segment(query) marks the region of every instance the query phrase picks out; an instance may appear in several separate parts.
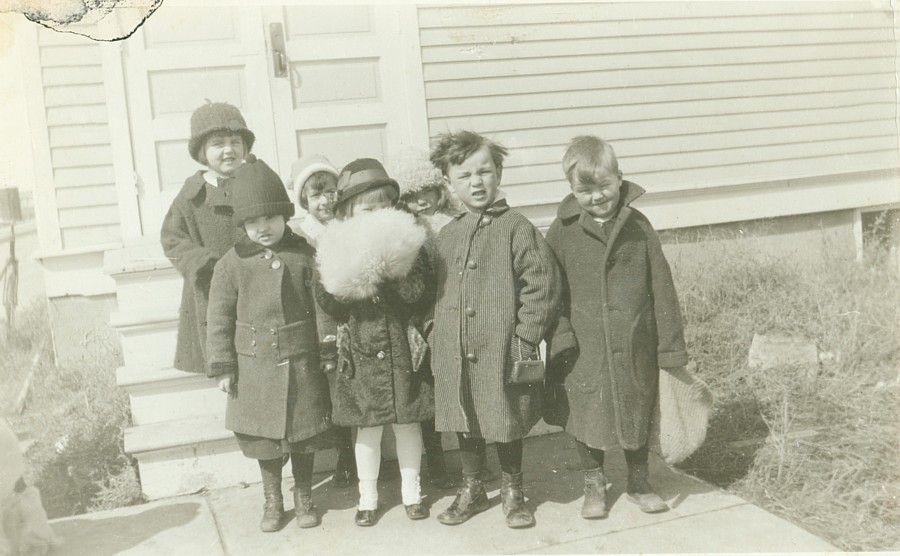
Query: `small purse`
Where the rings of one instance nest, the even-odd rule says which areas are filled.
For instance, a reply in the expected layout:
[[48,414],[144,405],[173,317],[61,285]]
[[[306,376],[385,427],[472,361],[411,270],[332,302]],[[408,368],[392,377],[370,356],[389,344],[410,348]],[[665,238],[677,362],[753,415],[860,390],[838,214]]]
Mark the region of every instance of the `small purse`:
[[[535,352],[536,359],[520,360],[515,361],[509,379],[509,383],[514,384],[526,384],[543,383],[545,376],[545,368],[544,361],[540,359],[540,353],[538,349]],[[516,355],[521,357],[521,339],[516,337],[514,341],[518,342]]]

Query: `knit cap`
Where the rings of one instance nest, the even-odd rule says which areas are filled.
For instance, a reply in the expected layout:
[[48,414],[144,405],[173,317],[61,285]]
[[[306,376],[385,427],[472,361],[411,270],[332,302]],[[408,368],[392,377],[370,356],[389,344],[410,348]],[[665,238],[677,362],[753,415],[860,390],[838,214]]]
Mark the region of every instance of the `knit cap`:
[[194,111],[191,118],[191,136],[188,143],[188,150],[193,159],[200,162],[199,153],[208,135],[217,131],[227,131],[239,133],[243,138],[247,153],[251,150],[256,136],[248,129],[245,121],[239,110],[235,106],[225,103],[213,103],[207,100],[207,104],[203,105]]
[[304,209],[308,209],[307,202],[305,198],[305,183],[312,175],[318,172],[325,172],[338,178],[339,174],[337,170],[324,155],[313,154],[300,158],[292,164],[290,182],[292,185],[293,197],[293,201]]
[[396,163],[392,164],[391,173],[398,183],[401,198],[431,188],[443,188],[443,177],[441,171],[433,165],[429,158],[429,152],[410,149],[401,154]]
[[399,187],[396,181],[389,177],[383,165],[377,160],[369,158],[355,159],[342,169],[338,182],[338,204],[342,203],[353,197],[366,191],[384,185],[391,185],[399,194]]
[[236,169],[233,181],[233,222],[240,227],[247,220],[263,216],[282,215],[287,219],[293,216],[295,209],[285,189],[281,179],[264,161],[258,159],[252,154],[247,156],[245,162]]

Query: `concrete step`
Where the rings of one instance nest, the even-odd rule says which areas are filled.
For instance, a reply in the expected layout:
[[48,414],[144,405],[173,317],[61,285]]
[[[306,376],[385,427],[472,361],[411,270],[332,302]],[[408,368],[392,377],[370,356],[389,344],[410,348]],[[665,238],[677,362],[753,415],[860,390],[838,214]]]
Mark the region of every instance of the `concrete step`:
[[[132,427],[125,431],[125,451],[137,459],[142,489],[146,497],[152,500],[191,493],[204,489],[215,489],[260,481],[260,471],[256,461],[243,456],[231,432],[225,429],[223,415],[202,416]],[[317,452],[315,470],[319,472],[332,471],[336,462],[336,450]],[[289,465],[285,471],[285,476],[290,476]]]
[[189,373],[169,367],[163,368],[142,367],[129,365],[117,369],[117,384],[128,393],[131,408],[132,422],[136,425],[145,425],[170,421],[176,421],[201,416],[223,415],[226,401],[225,394],[218,390],[216,381],[201,374]]
[[119,311],[123,314],[139,315],[149,313],[172,312],[176,314],[179,306],[183,281],[181,276],[164,255],[160,244],[157,240],[148,241],[104,252],[104,271],[116,282],[117,298]]
[[120,336],[124,360],[127,365],[134,367],[163,368],[172,365],[176,348],[178,320],[178,316],[177,311],[150,312],[143,314],[117,312],[110,315],[110,324],[116,329]]

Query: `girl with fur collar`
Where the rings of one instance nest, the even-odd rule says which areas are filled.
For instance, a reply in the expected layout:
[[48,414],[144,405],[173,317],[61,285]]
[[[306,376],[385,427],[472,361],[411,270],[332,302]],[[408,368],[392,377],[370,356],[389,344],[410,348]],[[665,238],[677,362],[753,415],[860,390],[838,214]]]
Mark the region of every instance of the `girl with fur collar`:
[[402,484],[402,497],[408,518],[415,520],[427,518],[428,511],[421,501],[419,474],[423,449],[420,422],[434,417],[433,388],[426,380],[422,368],[428,346],[415,324],[420,321],[433,295],[428,290],[434,282],[424,248],[427,232],[411,215],[393,209],[399,195],[397,182],[389,177],[381,164],[375,159],[358,159],[344,167],[339,179],[335,221],[320,235],[317,253],[318,277],[316,296],[323,310],[337,321],[336,371],[330,379],[334,424],[358,427],[355,446],[360,498],[355,520],[358,526],[372,526],[377,520],[378,495],[377,490],[383,426],[390,424],[396,437]]

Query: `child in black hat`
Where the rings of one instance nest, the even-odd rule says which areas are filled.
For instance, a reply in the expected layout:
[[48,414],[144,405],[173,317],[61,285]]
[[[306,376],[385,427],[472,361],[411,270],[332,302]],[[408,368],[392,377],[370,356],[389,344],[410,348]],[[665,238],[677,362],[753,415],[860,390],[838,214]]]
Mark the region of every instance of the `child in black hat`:
[[408,517],[413,520],[427,518],[428,511],[421,501],[419,474],[423,449],[420,423],[434,417],[433,389],[423,375],[427,346],[418,327],[433,295],[430,290],[433,280],[424,249],[426,231],[410,214],[393,209],[399,197],[398,185],[375,159],[358,159],[344,167],[339,179],[336,218],[319,237],[317,254],[319,275],[316,294],[321,307],[337,321],[337,371],[330,383],[335,425],[359,427],[355,444],[360,496],[355,522],[360,526],[372,526],[377,520],[379,471],[383,425],[391,425],[396,438],[402,485],[402,499]]
[[238,233],[232,222],[232,204],[233,186],[231,178],[253,146],[255,138],[238,109],[228,103],[208,103],[196,109],[191,118],[191,134],[188,144],[189,156],[206,167],[188,177],[164,218],[161,229],[161,241],[165,254],[184,279],[180,309],[176,351],[174,365],[176,369],[203,374],[206,370],[206,307],[213,268],[217,260],[234,245]]
[[319,518],[311,502],[311,482],[315,450],[330,448],[331,408],[326,377],[321,367],[313,285],[316,260],[313,248],[285,224],[295,210],[278,175],[264,163],[251,156],[234,174],[234,224],[245,230],[235,244],[216,264],[211,286],[208,313],[208,335],[209,375],[218,379],[220,388],[229,394],[226,410],[226,427],[234,432],[243,455],[259,461],[265,498],[264,514],[259,528],[266,532],[278,530],[284,513],[281,487],[283,458],[290,453],[294,481],[294,511],[299,528],[318,526]]

